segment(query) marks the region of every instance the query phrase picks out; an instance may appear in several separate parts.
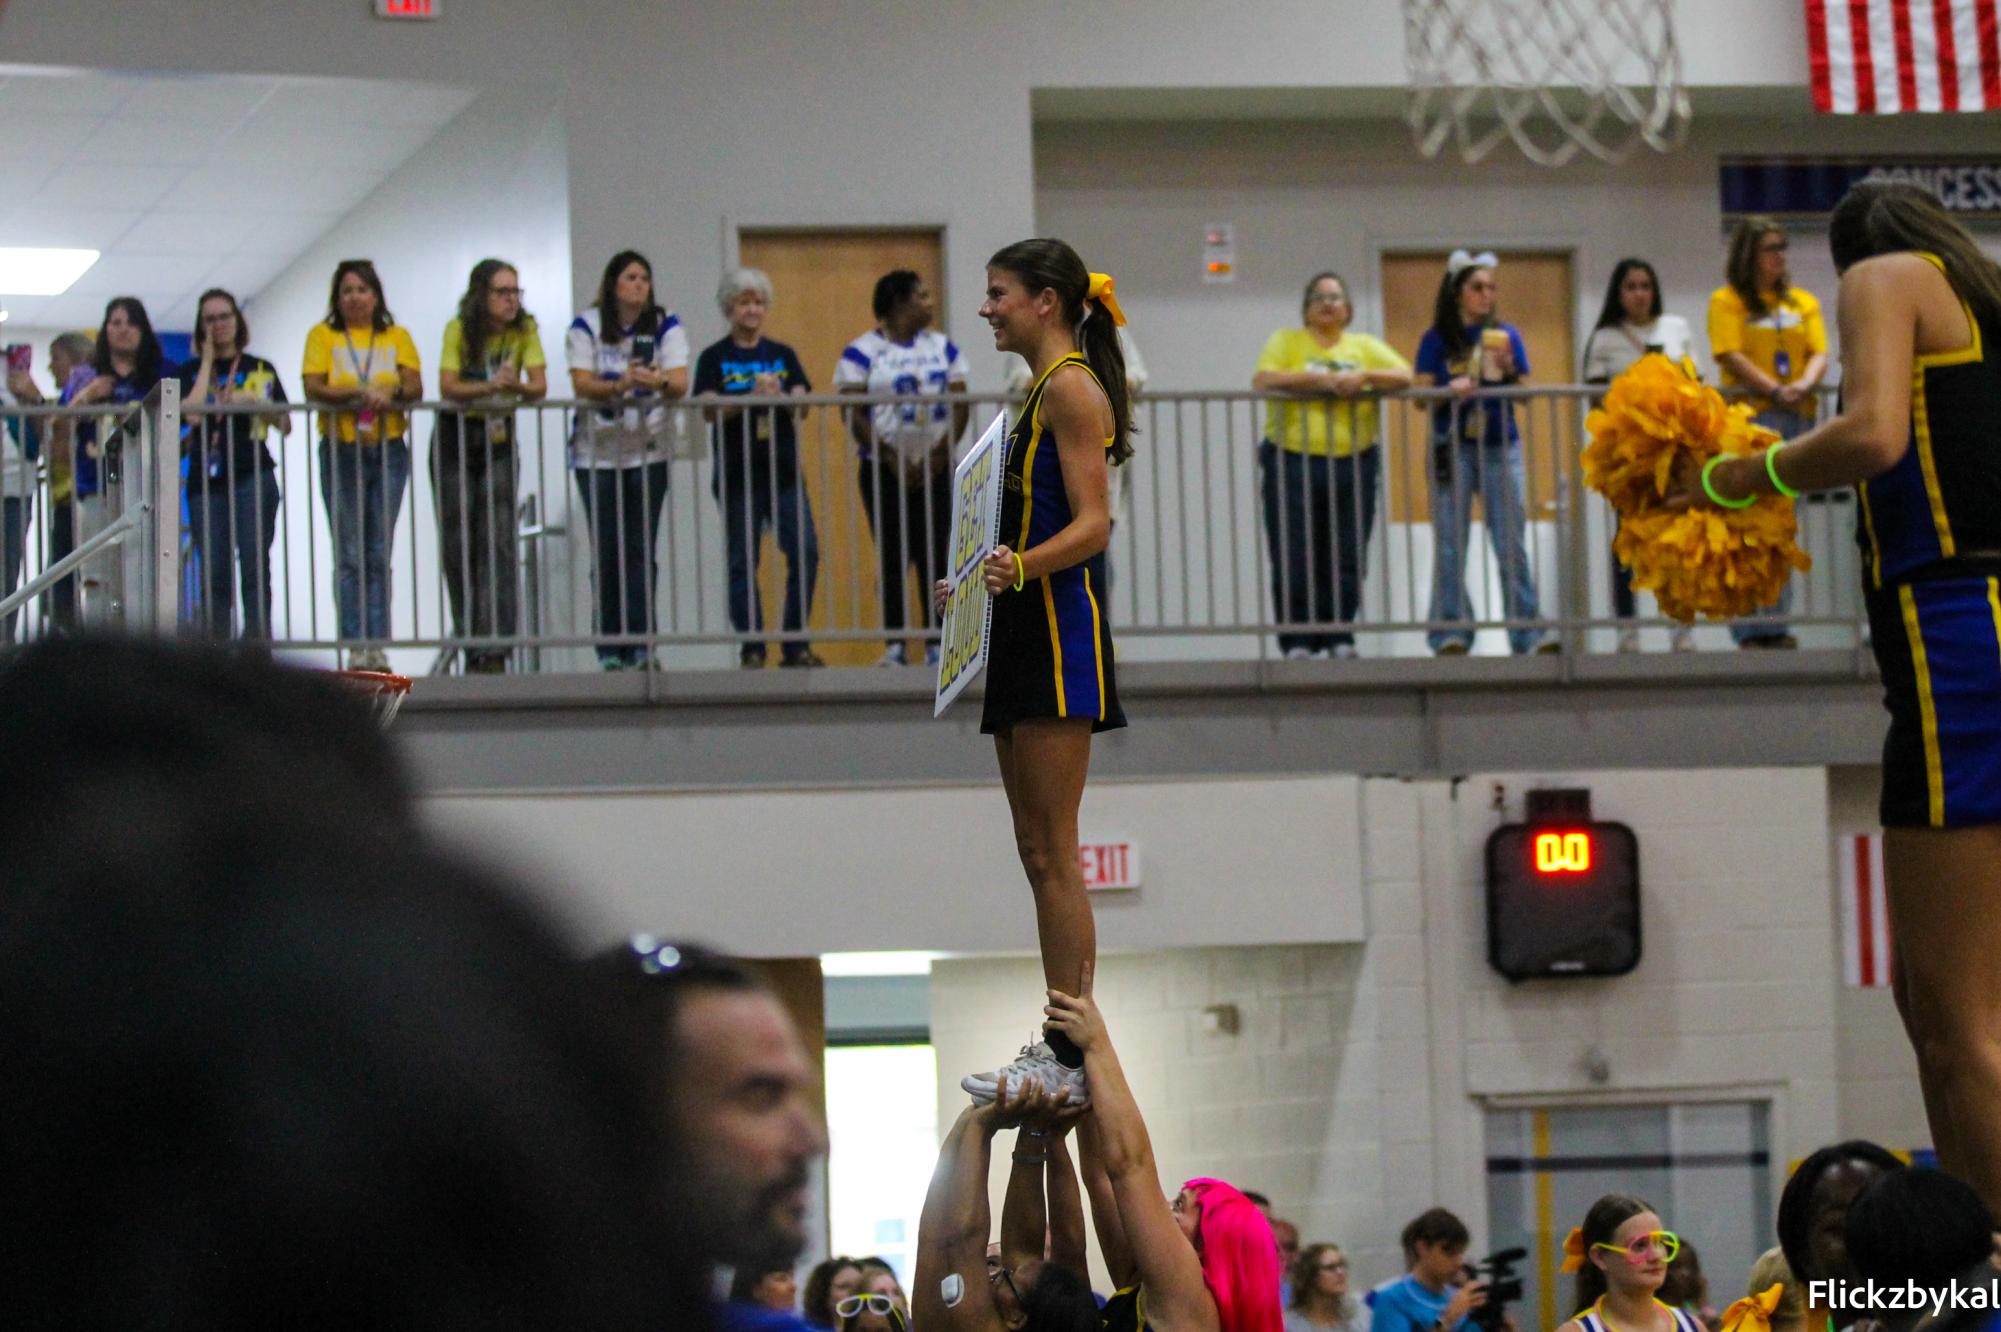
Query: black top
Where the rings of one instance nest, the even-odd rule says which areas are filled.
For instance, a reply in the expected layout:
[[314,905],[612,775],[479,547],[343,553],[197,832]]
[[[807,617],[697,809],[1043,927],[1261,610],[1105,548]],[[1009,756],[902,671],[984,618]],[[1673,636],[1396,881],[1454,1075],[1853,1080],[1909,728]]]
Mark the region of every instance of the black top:
[[[762,398],[749,411],[723,411],[711,432],[719,466],[740,477],[747,466],[755,476],[770,476],[774,459],[785,474],[797,469],[795,416],[776,399]],[[727,337],[701,350],[690,387],[694,394],[751,395],[758,374],[777,375],[783,393],[811,389],[810,381],[791,346],[764,338],[753,348],[743,348]]]
[[[184,398],[184,451],[191,460],[190,482],[202,477],[230,481],[251,474],[254,469],[275,470],[275,460],[262,438],[270,428],[266,420],[247,414],[202,414],[200,405]],[[212,367],[211,402],[225,387],[234,391],[237,401],[259,400],[282,404],[289,401],[275,367],[264,358],[247,353],[228,359],[217,359]],[[200,370],[199,358],[180,366],[178,374],[184,396],[191,391]]]

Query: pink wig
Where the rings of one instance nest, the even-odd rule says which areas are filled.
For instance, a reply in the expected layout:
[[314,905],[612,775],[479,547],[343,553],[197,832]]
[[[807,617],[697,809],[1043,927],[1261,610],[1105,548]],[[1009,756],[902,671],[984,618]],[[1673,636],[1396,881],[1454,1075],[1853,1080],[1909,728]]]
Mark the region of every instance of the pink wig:
[[1282,1332],[1283,1320],[1280,1297],[1281,1265],[1276,1242],[1267,1219],[1238,1189],[1215,1178],[1190,1179],[1183,1187],[1198,1207],[1204,1280],[1217,1305],[1221,1332]]

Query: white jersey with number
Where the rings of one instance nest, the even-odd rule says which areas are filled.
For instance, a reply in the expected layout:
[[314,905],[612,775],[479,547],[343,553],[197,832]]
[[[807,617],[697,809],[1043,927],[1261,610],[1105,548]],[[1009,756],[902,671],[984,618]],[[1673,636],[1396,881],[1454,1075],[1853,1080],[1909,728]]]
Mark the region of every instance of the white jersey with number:
[[918,457],[950,439],[952,412],[948,403],[925,403],[917,399],[940,396],[952,385],[964,386],[968,377],[967,361],[953,342],[941,332],[926,329],[908,345],[894,343],[879,330],[873,330],[852,341],[843,352],[834,375],[835,388],[860,388],[872,395],[897,395],[914,401],[876,405],[872,412],[872,436],[894,453],[907,457]]

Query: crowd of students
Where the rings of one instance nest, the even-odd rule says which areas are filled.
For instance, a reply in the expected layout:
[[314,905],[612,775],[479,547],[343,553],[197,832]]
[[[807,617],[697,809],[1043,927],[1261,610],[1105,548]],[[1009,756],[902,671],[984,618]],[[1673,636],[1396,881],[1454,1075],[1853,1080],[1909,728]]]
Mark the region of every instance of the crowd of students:
[[[1410,358],[1351,325],[1352,301],[1338,273],[1316,273],[1302,293],[1301,326],[1275,331],[1259,357],[1252,387],[1271,393],[1258,458],[1274,600],[1287,656],[1350,656],[1381,486],[1379,395],[1420,383],[1453,390],[1430,411],[1434,546],[1430,647],[1442,656],[1467,652],[1472,638],[1464,570],[1473,500],[1483,502],[1514,652],[1546,651],[1527,541],[1521,429],[1513,403],[1481,392],[1525,380],[1531,356],[1519,330],[1498,316],[1499,261],[1462,249],[1447,262],[1430,325]],[[590,530],[599,662],[607,669],[651,668],[659,576],[657,535],[669,483],[668,404],[692,393],[707,401],[725,556],[728,616],[746,668],[767,662],[758,562],[767,529],[785,558],[781,665],[820,666],[806,633],[819,572],[819,538],[799,463],[796,412],[781,403],[813,385],[795,350],[763,334],[774,292],[757,269],[727,273],[716,295],[729,332],[693,358],[683,323],[660,299],[648,259],[628,250],[608,261],[592,302],[571,321],[564,341],[574,413],[565,456]],[[62,404],[118,406],[143,399],[161,378],[178,377],[185,399],[189,539],[203,571],[189,614],[211,636],[271,636],[272,554],[283,499],[269,437],[292,429],[284,373],[250,349],[250,326],[233,294],[216,288],[199,299],[191,361],[168,365],[144,305],[129,296],[110,301],[97,336],[65,334],[47,352]],[[511,263],[487,258],[474,268],[438,352],[439,414],[429,462],[444,582],[468,673],[504,672],[520,627],[515,521],[520,466],[515,411],[550,393],[541,335]],[[418,339],[395,319],[373,264],[351,259],[335,268],[324,321],[308,333],[298,385],[317,413],[319,487],[330,525],[338,632],[356,668],[385,669],[393,584],[389,553],[413,462],[410,405],[424,396]],[[928,589],[945,568],[953,449],[966,432],[967,360],[936,324],[935,300],[917,273],[900,269],[875,284],[872,327],[851,342],[831,371],[835,390],[913,399],[844,414],[857,460],[857,488],[878,555],[886,666],[905,661],[901,630],[931,628],[930,605],[906,606],[909,576]],[[1786,232],[1769,218],[1741,222],[1707,324],[1723,382],[1750,394],[1760,422],[1790,439],[1812,423],[1827,347],[1818,302],[1786,278]],[[116,435],[109,417],[51,421],[45,433],[31,417],[0,440],[0,595],[20,581],[40,456],[47,453],[47,560],[59,559],[110,521],[100,465]],[[1606,382],[1649,350],[1680,359],[1694,350],[1686,320],[1663,311],[1659,277],[1644,259],[1624,259],[1614,271],[1579,369],[1584,382]],[[1794,647],[1780,601],[1764,619],[1732,627],[1744,646]],[[76,584],[67,579],[49,601],[55,628],[77,625]],[[24,360],[13,361],[7,386],[16,403],[44,400]],[[1634,615],[1631,587],[1614,559],[1614,607],[1623,619]]]

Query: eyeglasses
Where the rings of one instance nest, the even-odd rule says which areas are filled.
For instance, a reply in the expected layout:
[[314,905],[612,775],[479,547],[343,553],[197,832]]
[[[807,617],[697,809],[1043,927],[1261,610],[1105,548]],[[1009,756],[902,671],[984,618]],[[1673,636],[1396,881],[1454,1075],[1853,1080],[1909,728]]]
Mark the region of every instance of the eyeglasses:
[[856,1317],[865,1310],[878,1316],[900,1320],[895,1303],[889,1296],[878,1294],[856,1294],[839,1301],[835,1307],[836,1314],[843,1319]]
[[1594,1248],[1603,1249],[1622,1254],[1635,1263],[1645,1262],[1651,1254],[1657,1251],[1664,1262],[1672,1262],[1678,1254],[1680,1240],[1678,1236],[1672,1231],[1658,1230],[1637,1236],[1625,1246],[1603,1243],[1595,1244]]

